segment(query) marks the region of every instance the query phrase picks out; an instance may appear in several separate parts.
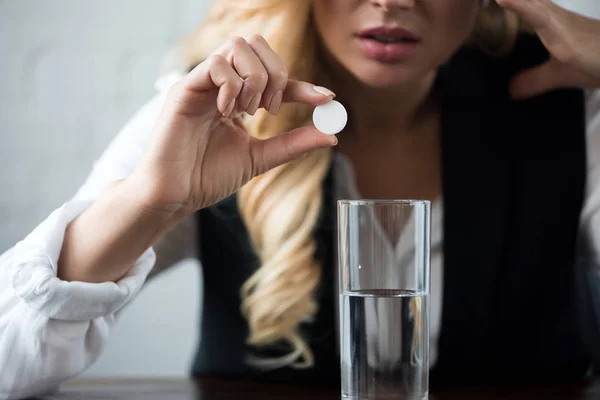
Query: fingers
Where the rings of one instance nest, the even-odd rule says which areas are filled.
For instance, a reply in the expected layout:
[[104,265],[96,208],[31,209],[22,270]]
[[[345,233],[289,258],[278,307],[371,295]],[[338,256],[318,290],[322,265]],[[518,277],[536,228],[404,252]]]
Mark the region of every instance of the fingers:
[[551,0],[495,0],[499,5],[519,15],[523,20],[534,28],[540,39],[551,55],[551,62],[524,72],[516,77],[512,84],[511,91],[515,98],[531,97],[553,89],[572,87],[582,87],[589,88],[596,87],[600,81],[600,59],[596,50],[600,42],[600,23],[594,19],[572,12],[565,8],[566,4],[559,5]]
[[216,52],[227,58],[243,82],[243,89],[238,99],[237,110],[243,112],[253,115],[261,104],[263,94],[269,81],[269,76],[267,70],[257,55],[246,40],[240,37],[235,37],[231,39],[220,49]]
[[313,105],[323,104],[332,99],[335,95],[326,88],[316,87],[305,82],[288,81],[288,72],[284,63],[261,36],[253,35],[247,41],[239,37],[232,38],[205,61],[198,66],[184,78],[178,88],[182,88],[176,97],[179,107],[189,113],[201,113],[198,108],[206,98],[206,92],[217,89],[217,110],[227,118],[235,112],[245,112],[253,116],[261,106],[274,115],[278,113],[282,102],[300,102]]
[[326,103],[335,97],[335,94],[327,88],[316,86],[306,82],[290,80],[283,94],[283,102],[297,102],[312,105],[320,105]]
[[196,99],[203,96],[208,91],[218,87],[217,106],[218,110],[225,116],[229,116],[233,111],[236,101],[243,88],[243,83],[239,76],[226,59],[219,55],[212,55],[205,61],[192,70],[181,82],[181,91],[184,91],[179,96],[178,104],[182,112],[189,114],[193,114],[199,112]]
[[549,7],[550,0],[496,0],[500,6],[516,13],[536,30],[544,27],[548,25],[550,21],[549,16]]
[[[263,95],[263,107],[272,114],[278,114],[283,98],[283,94],[288,82],[288,72],[284,63],[270,47],[264,38],[258,35],[252,35],[248,40],[248,44],[260,60],[264,67],[268,76],[268,82]],[[255,112],[249,112],[252,116]]]
[[326,135],[321,133],[313,127],[304,127],[264,140],[253,140],[251,150],[253,155],[255,176],[260,175],[271,169],[301,157],[312,150],[334,146],[337,144],[337,138],[332,135]]
[[569,82],[565,79],[565,74],[561,73],[560,68],[560,64],[557,64],[555,59],[541,65],[525,70],[521,72],[513,78],[510,87],[511,96],[515,99],[524,99],[540,95],[551,90],[569,86]]
[[552,3],[552,0],[495,0],[500,6],[515,13],[520,17],[535,30],[546,47],[551,48],[560,45],[561,41],[562,31],[557,23],[557,12],[558,6]]

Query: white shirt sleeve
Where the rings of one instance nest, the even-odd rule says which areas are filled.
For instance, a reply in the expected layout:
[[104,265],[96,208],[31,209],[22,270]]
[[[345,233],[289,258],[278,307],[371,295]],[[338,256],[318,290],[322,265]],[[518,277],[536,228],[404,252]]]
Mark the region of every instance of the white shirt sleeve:
[[[156,261],[156,254],[152,248],[148,249],[124,278],[117,282],[98,283],[68,282],[58,280],[56,270],[65,231],[68,224],[91,205],[113,181],[125,178],[133,171],[145,148],[166,97],[167,89],[178,79],[179,75],[171,75],[159,83],[159,93],[136,114],[113,140],[102,156],[95,164],[89,177],[73,198],[56,210],[27,236],[0,257],[0,399],[24,398],[53,392],[63,382],[81,373],[97,359],[120,312],[139,292]],[[166,257],[165,262],[172,262],[172,257]]]
[[580,249],[590,253],[578,255],[594,262],[600,261],[600,90],[586,92],[587,139],[587,173],[586,196],[582,212],[581,219],[582,234],[585,236],[586,247]]

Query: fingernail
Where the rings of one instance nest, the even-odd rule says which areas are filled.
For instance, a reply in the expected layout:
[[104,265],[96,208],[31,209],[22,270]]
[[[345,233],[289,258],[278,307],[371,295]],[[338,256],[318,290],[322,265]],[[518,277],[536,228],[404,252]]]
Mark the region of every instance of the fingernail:
[[236,101],[235,97],[228,105],[224,113],[223,114],[224,117],[229,117],[232,113],[234,109]]
[[331,97],[335,97],[335,93],[328,89],[324,87],[318,86],[313,86],[313,89],[320,94],[326,96]]
[[276,114],[279,112],[283,96],[283,90],[278,90],[273,97],[269,106],[269,112],[272,114]]
[[338,144],[338,138],[336,136],[332,136],[332,145],[335,146]]
[[262,97],[262,93],[257,93],[251,101],[247,110],[248,115],[254,115],[258,109],[259,108]]

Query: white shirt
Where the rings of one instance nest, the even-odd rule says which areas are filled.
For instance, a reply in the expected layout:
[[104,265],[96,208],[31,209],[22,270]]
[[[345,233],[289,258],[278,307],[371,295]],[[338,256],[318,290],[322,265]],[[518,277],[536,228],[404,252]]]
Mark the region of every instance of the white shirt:
[[[91,205],[114,180],[125,178],[132,172],[144,150],[166,97],[167,89],[181,76],[173,74],[158,82],[159,93],[134,116],[114,139],[101,157],[95,164],[87,180],[72,198],[55,211],[26,237],[0,257],[0,398],[21,398],[54,392],[61,383],[80,374],[98,358],[121,311],[137,295],[151,271],[155,273],[168,267],[185,258],[196,256],[196,241],[193,217],[189,217],[168,234],[154,247],[146,251],[127,275],[117,283],[108,282],[98,284],[60,281],[55,274],[66,225]],[[587,93],[588,180],[586,198],[581,218],[581,229],[593,245],[593,254],[584,256],[596,258],[600,253],[600,91]],[[442,310],[442,224],[443,220],[441,200],[432,205],[431,298],[431,361],[435,362]],[[338,185],[335,189],[337,198],[360,198],[353,176],[352,166],[342,156],[336,156]]]

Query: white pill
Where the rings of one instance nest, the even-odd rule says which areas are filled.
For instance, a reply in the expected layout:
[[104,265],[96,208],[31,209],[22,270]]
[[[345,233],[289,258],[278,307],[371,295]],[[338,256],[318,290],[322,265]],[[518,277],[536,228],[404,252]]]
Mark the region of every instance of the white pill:
[[342,131],[346,125],[348,116],[346,110],[342,104],[334,100],[316,107],[313,113],[313,122],[316,128],[323,133],[331,135],[334,135]]

